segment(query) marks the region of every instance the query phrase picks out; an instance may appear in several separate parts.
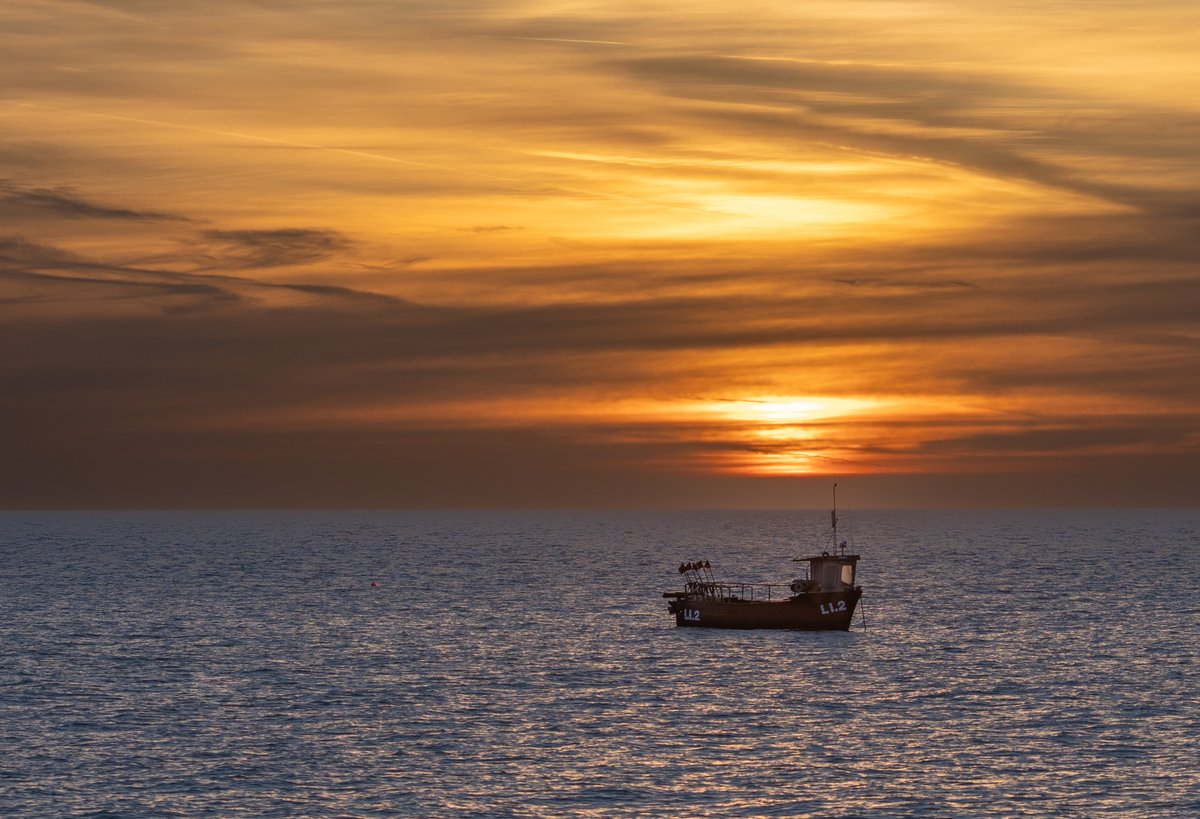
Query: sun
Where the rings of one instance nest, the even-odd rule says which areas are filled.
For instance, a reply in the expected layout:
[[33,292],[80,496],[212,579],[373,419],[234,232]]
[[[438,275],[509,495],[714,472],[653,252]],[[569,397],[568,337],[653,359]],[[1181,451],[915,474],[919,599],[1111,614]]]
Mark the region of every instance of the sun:
[[830,430],[849,417],[866,413],[877,407],[878,402],[866,399],[819,396],[758,396],[702,402],[695,410],[720,422],[720,434],[730,446],[715,456],[717,462],[711,465],[719,471],[765,476],[820,474],[825,472],[854,470],[845,444],[830,438]]
[[873,408],[876,402],[862,399],[815,396],[795,397],[764,396],[714,401],[708,405],[712,413],[732,419],[745,421],[749,423],[788,425],[809,422],[861,412]]

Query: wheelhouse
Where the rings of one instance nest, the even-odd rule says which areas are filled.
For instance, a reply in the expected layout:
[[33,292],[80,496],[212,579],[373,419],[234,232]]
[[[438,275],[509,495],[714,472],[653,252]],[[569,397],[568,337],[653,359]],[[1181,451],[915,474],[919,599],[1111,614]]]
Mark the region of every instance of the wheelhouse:
[[807,577],[797,579],[792,586],[792,590],[797,593],[806,592],[841,592],[855,589],[856,567],[860,555],[834,554],[824,552],[820,555],[798,558],[797,562],[808,562]]

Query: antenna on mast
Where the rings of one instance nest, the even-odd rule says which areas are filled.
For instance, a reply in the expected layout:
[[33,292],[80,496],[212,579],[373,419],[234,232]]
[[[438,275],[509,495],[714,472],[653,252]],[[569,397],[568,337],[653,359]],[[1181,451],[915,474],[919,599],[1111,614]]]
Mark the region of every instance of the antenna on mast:
[[837,515],[837,483],[833,484],[833,508],[831,512],[832,536],[834,546],[839,550],[841,554],[845,555],[846,544],[843,542],[839,543],[837,535],[838,516]]
[[836,493],[837,485],[835,481],[833,488],[833,508],[831,512],[831,521],[833,542],[836,547],[837,544],[837,525],[838,521],[837,514],[837,502]]

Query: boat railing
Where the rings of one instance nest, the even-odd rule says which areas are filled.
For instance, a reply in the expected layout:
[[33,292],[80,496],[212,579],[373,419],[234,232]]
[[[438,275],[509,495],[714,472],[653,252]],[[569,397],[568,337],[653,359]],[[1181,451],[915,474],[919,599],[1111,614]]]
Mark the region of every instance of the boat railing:
[[794,593],[789,584],[743,583],[705,582],[691,582],[685,585],[689,595],[723,601],[769,601],[791,598]]

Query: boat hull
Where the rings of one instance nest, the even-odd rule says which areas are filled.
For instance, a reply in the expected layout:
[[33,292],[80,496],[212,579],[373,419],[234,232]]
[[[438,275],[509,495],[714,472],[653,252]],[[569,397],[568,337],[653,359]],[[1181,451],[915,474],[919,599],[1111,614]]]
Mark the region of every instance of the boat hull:
[[722,599],[707,597],[681,597],[669,603],[669,611],[675,614],[677,627],[748,629],[848,630],[856,607],[862,594],[861,588],[837,592],[809,592],[781,601],[750,601],[726,598]]

